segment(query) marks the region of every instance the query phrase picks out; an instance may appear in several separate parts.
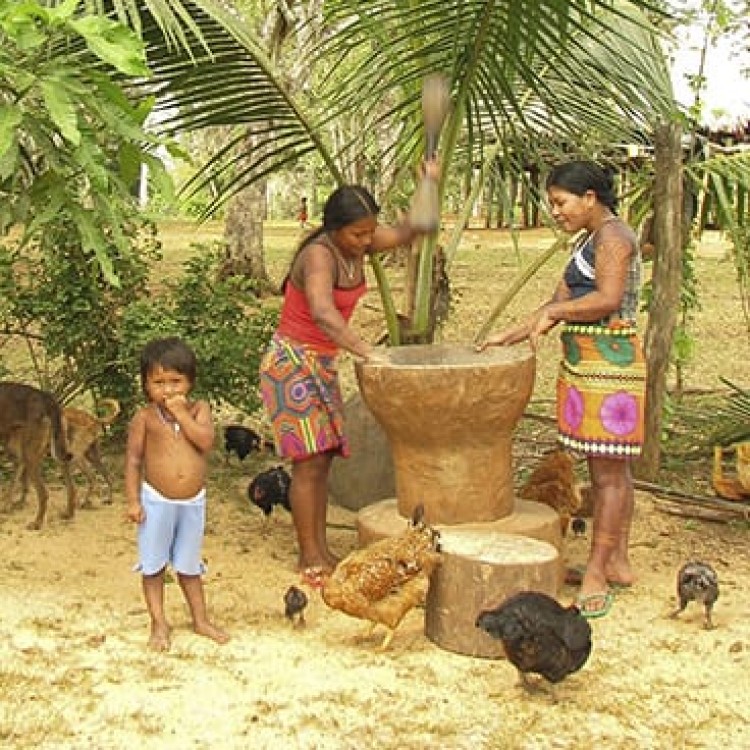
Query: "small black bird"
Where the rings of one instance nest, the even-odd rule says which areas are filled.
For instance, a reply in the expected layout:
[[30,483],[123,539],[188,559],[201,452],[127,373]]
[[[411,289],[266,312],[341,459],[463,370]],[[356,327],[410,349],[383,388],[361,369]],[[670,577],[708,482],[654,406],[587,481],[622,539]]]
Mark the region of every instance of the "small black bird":
[[[304,610],[307,605],[308,601],[307,595],[302,590],[292,584],[284,594],[285,616],[296,626],[305,626]],[[294,618],[297,617],[296,623]]]
[[590,625],[576,606],[564,607],[553,598],[543,593],[530,591],[512,595],[496,608],[480,613],[475,624],[494,638],[502,641],[507,658],[517,668],[522,686],[530,691],[533,687],[528,678],[529,673],[539,674],[550,683],[553,698],[552,686],[580,669],[588,659],[592,648]]
[[227,462],[232,452],[235,453],[241,462],[253,451],[261,451],[269,447],[273,447],[272,443],[264,439],[256,432],[252,429],[241,425],[228,425],[224,427],[224,444]]
[[709,564],[698,561],[690,561],[682,566],[678,572],[677,579],[677,591],[679,602],[679,607],[669,617],[677,617],[686,607],[689,602],[695,601],[703,604],[705,609],[704,629],[713,629],[712,614],[712,609],[719,596],[718,578],[716,572]]
[[574,517],[571,522],[571,529],[575,537],[580,537],[585,535],[587,526],[585,519],[578,517]]
[[289,493],[291,482],[291,477],[281,464],[259,473],[253,478],[248,487],[248,496],[251,502],[262,510],[267,519],[271,513],[274,505],[280,505],[291,513],[291,505],[289,497]]

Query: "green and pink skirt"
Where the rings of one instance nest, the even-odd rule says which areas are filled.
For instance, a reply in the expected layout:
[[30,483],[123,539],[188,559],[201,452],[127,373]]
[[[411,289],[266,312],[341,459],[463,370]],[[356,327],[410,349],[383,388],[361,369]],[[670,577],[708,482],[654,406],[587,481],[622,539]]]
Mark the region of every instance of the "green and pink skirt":
[[343,457],[350,455],[349,442],[344,434],[343,407],[335,356],[328,356],[275,335],[261,361],[260,370],[260,384],[262,400],[273,430],[277,453],[293,460],[303,460],[313,455],[332,451]]
[[646,380],[646,364],[641,345],[634,326],[619,322],[611,325],[565,324],[561,336],[563,355],[557,382],[557,419],[560,443],[570,449],[585,455],[624,459],[639,456],[643,448]]

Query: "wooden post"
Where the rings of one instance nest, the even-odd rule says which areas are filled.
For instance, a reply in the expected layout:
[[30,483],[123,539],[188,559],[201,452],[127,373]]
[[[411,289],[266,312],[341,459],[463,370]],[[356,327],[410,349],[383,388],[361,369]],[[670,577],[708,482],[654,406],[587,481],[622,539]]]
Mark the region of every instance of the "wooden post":
[[654,481],[659,474],[661,428],[674,331],[679,313],[683,254],[682,227],[682,162],[681,127],[671,123],[657,127],[654,134],[655,175],[654,180],[654,235],[655,253],[652,278],[652,297],[645,339],[645,350],[647,361],[647,381],[645,433],[647,437],[642,456],[634,468],[638,478]]

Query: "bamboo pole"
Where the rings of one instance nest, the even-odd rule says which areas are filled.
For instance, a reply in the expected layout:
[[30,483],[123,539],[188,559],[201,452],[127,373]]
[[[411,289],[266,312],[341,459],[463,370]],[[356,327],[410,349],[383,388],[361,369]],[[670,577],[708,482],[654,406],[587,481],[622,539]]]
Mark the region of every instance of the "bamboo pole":
[[557,239],[547,250],[542,253],[527,267],[521,273],[504,293],[486,321],[480,328],[474,338],[474,343],[479,345],[486,337],[494,323],[514,298],[537,272],[560,250],[567,247],[570,240],[566,235]]

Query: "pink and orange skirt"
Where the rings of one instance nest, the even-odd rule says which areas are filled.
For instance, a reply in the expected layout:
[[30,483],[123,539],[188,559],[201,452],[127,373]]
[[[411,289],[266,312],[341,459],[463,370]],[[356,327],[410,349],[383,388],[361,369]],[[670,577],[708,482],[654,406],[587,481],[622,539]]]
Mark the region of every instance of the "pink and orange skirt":
[[272,340],[260,364],[260,384],[262,400],[273,430],[277,453],[293,460],[301,460],[320,453],[333,452],[345,458],[350,454],[349,443],[344,433],[343,404],[336,365],[336,357],[325,355],[276,335]]
[[563,355],[557,380],[557,408],[558,440],[565,447],[585,455],[624,459],[640,456],[644,440],[646,378],[646,363],[635,326],[619,322],[611,325],[565,324],[561,336]]

